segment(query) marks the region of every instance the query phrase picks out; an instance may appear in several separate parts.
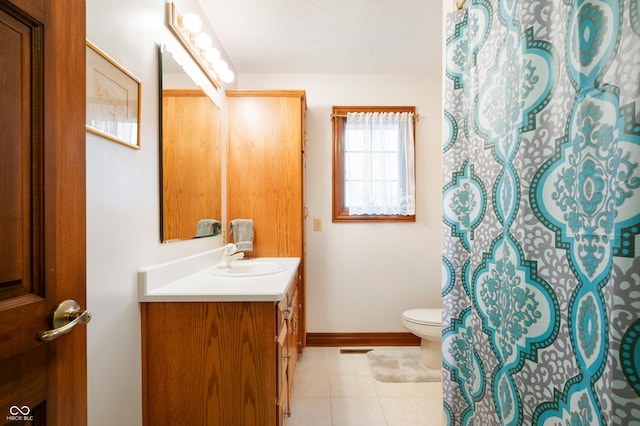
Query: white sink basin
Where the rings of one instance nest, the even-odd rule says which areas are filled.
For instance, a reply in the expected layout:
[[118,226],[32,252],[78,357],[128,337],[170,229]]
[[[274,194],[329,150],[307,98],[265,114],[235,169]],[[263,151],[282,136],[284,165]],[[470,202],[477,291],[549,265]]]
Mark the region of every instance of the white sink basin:
[[229,268],[221,268],[215,267],[211,269],[211,273],[218,276],[231,277],[251,277],[256,276],[269,275],[281,272],[285,270],[285,267],[281,264],[276,262],[264,260],[259,260],[238,260],[233,262]]

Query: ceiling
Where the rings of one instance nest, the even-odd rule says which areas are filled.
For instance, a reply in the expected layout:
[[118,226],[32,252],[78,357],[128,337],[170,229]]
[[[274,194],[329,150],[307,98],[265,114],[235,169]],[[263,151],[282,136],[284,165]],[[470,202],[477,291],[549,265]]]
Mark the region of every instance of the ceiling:
[[197,0],[237,73],[428,73],[441,71],[442,39],[442,0]]

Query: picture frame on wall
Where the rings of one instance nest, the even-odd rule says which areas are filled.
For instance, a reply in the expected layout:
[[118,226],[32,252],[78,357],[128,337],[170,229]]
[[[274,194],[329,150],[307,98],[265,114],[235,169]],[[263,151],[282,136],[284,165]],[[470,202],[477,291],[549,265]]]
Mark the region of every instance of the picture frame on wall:
[[134,149],[140,149],[140,119],[142,83],[133,75],[90,41],[86,39],[86,131],[112,141]]

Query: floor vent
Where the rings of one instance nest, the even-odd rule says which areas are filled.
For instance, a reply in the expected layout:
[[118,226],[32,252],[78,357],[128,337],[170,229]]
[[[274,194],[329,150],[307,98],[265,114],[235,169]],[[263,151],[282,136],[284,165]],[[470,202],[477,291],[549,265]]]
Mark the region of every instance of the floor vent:
[[358,348],[356,349],[340,349],[340,354],[365,354],[373,350],[374,349],[364,348]]

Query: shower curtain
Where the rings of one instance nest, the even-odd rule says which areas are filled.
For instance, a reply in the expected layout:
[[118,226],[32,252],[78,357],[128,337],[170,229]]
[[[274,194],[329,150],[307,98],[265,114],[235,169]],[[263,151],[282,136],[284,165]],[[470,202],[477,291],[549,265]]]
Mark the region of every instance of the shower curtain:
[[445,417],[449,425],[640,425],[640,0],[537,0],[469,0],[468,10],[448,15],[444,85],[443,192],[443,384]]

